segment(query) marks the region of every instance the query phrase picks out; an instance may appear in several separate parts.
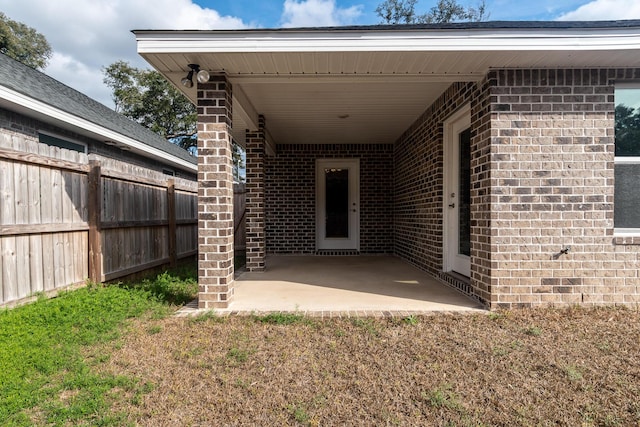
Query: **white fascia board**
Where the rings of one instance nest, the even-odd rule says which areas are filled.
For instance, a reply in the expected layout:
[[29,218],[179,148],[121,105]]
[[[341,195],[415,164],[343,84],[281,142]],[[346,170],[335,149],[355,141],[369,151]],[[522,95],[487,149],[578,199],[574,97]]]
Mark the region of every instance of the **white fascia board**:
[[197,166],[191,163],[170,154],[164,151],[147,145],[135,139],[128,137],[117,132],[103,127],[87,120],[66,112],[7,88],[0,86],[0,99],[4,99],[8,102],[36,113],[64,123],[102,137],[105,140],[114,141],[128,147],[133,151],[164,160],[168,163],[174,165],[197,172]]
[[303,31],[263,32],[229,31],[225,32],[205,31],[150,31],[136,32],[138,53],[255,53],[292,52],[413,51],[435,52],[440,51],[482,51],[599,50],[619,50],[640,49],[640,28],[616,28],[612,29],[556,29],[498,30],[478,29],[474,30],[406,31]]

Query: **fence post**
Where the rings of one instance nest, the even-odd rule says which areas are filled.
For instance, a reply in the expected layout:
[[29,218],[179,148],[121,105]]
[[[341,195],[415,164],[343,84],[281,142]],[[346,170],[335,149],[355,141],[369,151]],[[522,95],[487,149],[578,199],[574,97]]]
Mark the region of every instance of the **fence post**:
[[101,232],[100,228],[102,203],[101,202],[102,195],[101,174],[101,167],[98,161],[93,160],[89,161],[90,169],[88,176],[88,205],[89,227],[89,279],[94,282],[98,283],[102,281],[102,261]]
[[175,182],[175,179],[169,179],[167,183],[167,192],[168,220],[169,224],[168,235],[168,246],[170,262],[170,267],[175,267],[177,263],[177,237],[176,214]]

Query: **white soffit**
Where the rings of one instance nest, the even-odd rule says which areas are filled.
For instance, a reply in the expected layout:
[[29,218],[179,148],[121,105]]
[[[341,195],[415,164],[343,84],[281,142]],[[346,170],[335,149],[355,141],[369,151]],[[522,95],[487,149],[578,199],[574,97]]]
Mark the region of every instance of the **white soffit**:
[[240,97],[234,96],[233,136],[242,144],[245,129],[255,130],[258,114],[265,115],[267,128],[274,143],[393,143],[452,82],[479,82],[491,68],[640,67],[640,26],[615,26],[604,28],[514,28],[510,28],[381,30],[377,27],[341,29],[205,31],[135,31],[140,54],[195,102],[196,88],[187,89],[180,85],[180,79],[186,75],[189,63],[198,63],[201,68],[226,74]]

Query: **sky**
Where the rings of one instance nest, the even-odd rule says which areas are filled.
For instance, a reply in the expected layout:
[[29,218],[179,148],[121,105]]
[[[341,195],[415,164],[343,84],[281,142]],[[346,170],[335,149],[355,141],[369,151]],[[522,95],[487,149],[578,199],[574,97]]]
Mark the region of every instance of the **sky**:
[[[110,89],[104,85],[102,68],[119,60],[124,60],[137,67],[149,67],[145,61],[137,55],[135,37],[130,31],[136,29],[223,29],[358,25],[380,24],[380,19],[374,11],[383,0],[0,0],[0,10],[11,19],[21,22],[34,28],[45,36],[53,48],[53,55],[44,73],[113,108]],[[579,20],[640,19],[640,0],[485,0],[490,20]],[[438,0],[419,0],[415,10],[420,13],[427,12]],[[464,5],[478,5],[477,0],[457,0]]]

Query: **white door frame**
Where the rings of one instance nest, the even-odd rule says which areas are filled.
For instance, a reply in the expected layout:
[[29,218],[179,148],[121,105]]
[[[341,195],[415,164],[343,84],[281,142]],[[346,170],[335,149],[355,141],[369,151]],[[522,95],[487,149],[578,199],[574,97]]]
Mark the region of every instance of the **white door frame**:
[[[316,249],[321,250],[360,250],[360,163],[358,158],[349,158],[347,159],[316,159]],[[327,168],[334,168],[347,169],[349,172],[348,176],[349,184],[349,238],[326,238],[326,185],[324,171]]]
[[443,252],[443,267],[445,272],[453,271],[468,277],[470,276],[470,257],[458,253],[459,243],[459,231],[458,192],[459,178],[458,174],[459,166],[459,133],[470,127],[470,105],[465,105],[444,122],[444,179],[443,216],[444,221]]

